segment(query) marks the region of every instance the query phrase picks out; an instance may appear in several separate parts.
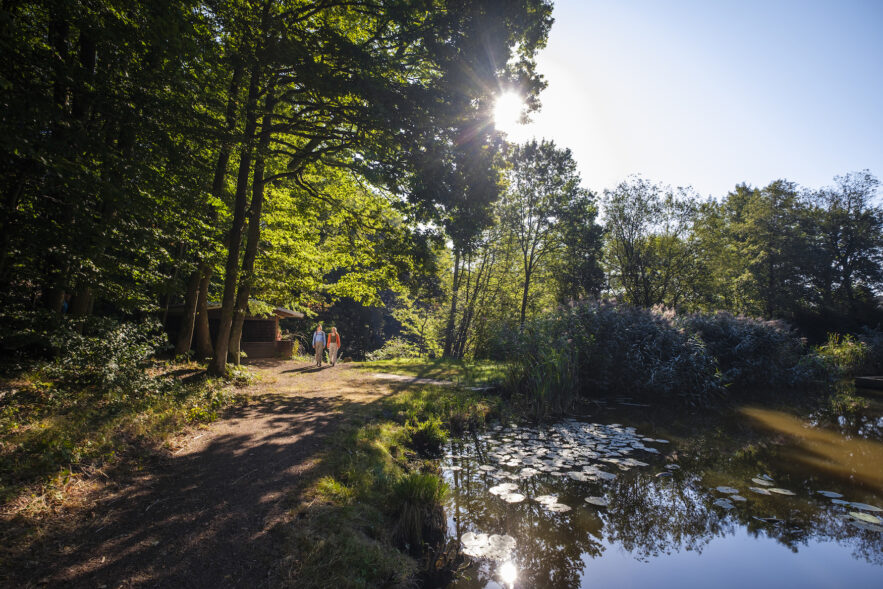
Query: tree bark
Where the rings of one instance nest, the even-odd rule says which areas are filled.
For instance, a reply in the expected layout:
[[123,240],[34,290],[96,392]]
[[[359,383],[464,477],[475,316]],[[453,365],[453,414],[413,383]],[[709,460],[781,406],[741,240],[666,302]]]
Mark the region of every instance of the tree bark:
[[174,353],[175,357],[187,354],[191,347],[194,331],[201,275],[201,268],[197,268],[191,274],[188,280],[183,313],[179,327],[178,337],[175,346]]
[[197,311],[195,325],[195,355],[198,360],[204,360],[209,357],[213,357],[213,350],[208,317],[208,290],[213,272],[210,265],[204,263],[200,269],[200,277],[197,300]]
[[257,125],[256,114],[260,69],[259,64],[254,64],[251,74],[245,115],[246,119],[243,141],[240,151],[240,160],[234,204],[233,222],[227,237],[228,253],[225,268],[225,275],[221,314],[215,341],[213,360],[209,367],[210,373],[219,376],[225,374],[239,274],[239,261],[242,236],[245,224],[247,197],[255,131]]
[[447,358],[451,356],[454,336],[455,324],[455,317],[457,309],[457,303],[460,274],[460,253],[455,244],[454,249],[454,273],[452,285],[452,292],[451,303],[445,333],[445,337],[443,351],[443,357]]
[[252,199],[249,218],[245,252],[242,265],[241,277],[236,301],[234,318],[230,336],[230,349],[236,365],[240,364],[241,357],[240,348],[241,336],[249,299],[254,282],[254,269],[260,237],[260,223],[264,194],[264,172],[266,152],[271,138],[272,115],[275,102],[271,95],[267,100],[255,162],[252,184]]

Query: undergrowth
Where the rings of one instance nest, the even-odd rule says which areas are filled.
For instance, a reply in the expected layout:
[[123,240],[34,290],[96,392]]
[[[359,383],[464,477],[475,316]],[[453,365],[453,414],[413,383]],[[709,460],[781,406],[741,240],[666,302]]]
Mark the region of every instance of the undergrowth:
[[[4,505],[18,498],[21,505],[28,495],[41,496],[44,489],[53,487],[59,478],[114,463],[120,458],[158,449],[167,437],[188,425],[211,422],[217,418],[221,410],[236,400],[235,391],[223,380],[204,379],[202,367],[193,363],[179,364],[157,361],[154,356],[166,343],[156,323],[120,324],[107,321],[88,325],[71,324],[54,345],[54,356],[0,382],[0,504]],[[241,382],[249,378],[243,370],[232,378]],[[187,374],[186,380],[175,375]]]
[[411,587],[428,566],[427,554],[434,553],[443,539],[445,522],[443,506],[448,491],[433,462],[424,457],[439,452],[450,432],[483,427],[492,416],[499,416],[501,403],[498,397],[450,387],[420,387],[401,392],[386,398],[357,417],[334,436],[324,455],[320,476],[304,493],[304,501],[285,531],[287,556],[279,562],[279,573],[287,586],[309,589],[332,586],[342,588],[389,587]]

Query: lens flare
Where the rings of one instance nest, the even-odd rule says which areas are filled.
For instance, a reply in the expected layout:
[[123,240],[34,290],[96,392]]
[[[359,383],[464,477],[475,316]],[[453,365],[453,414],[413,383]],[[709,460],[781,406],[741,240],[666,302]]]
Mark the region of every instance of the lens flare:
[[510,587],[513,585],[517,577],[517,569],[511,561],[507,561],[500,566],[498,573],[504,584]]
[[514,92],[505,92],[499,96],[496,100],[494,108],[494,118],[495,128],[500,131],[508,132],[520,125],[521,116],[524,104],[521,96]]

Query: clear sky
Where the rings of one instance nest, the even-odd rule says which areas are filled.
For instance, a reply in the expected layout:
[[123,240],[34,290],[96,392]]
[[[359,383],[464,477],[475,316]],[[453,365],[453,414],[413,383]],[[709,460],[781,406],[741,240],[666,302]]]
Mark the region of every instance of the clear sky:
[[782,177],[813,188],[831,184],[835,175],[866,168],[879,177],[883,176],[883,0],[800,1],[794,0],[557,0],[548,46],[539,55],[538,64],[549,85],[541,96],[543,111],[532,114],[533,124],[510,130],[510,139],[524,140],[532,136],[545,137],[573,151],[586,187],[599,191],[611,187],[632,173],[677,186],[691,185],[702,195],[722,196],[742,181],[761,186]]

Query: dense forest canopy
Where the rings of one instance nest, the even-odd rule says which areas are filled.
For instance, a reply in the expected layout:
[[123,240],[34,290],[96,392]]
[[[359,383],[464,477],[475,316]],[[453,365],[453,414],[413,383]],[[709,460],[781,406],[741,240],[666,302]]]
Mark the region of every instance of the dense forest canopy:
[[[527,112],[537,108],[544,83],[534,64],[552,26],[551,3],[544,0],[301,1],[296,0],[198,2],[4,2],[0,64],[3,216],[0,220],[0,276],[6,334],[61,316],[167,317],[170,307],[184,308],[182,325],[175,335],[174,353],[210,358],[212,371],[222,373],[229,358],[238,361],[244,317],[259,300],[337,323],[353,336],[351,354],[362,355],[398,335],[416,352],[459,356],[491,354],[501,329],[516,329],[531,318],[581,300],[613,299],[642,307],[664,306],[686,312],[719,310],[792,322],[813,339],[878,323],[881,318],[876,297],[883,278],[883,211],[877,203],[878,180],[868,171],[847,173],[828,187],[808,189],[782,179],[763,187],[741,186],[707,201],[688,188],[672,188],[635,175],[600,194],[584,189],[571,151],[546,139],[513,145],[492,124],[495,99],[518,93]],[[209,330],[208,307],[220,304],[220,321]]]

